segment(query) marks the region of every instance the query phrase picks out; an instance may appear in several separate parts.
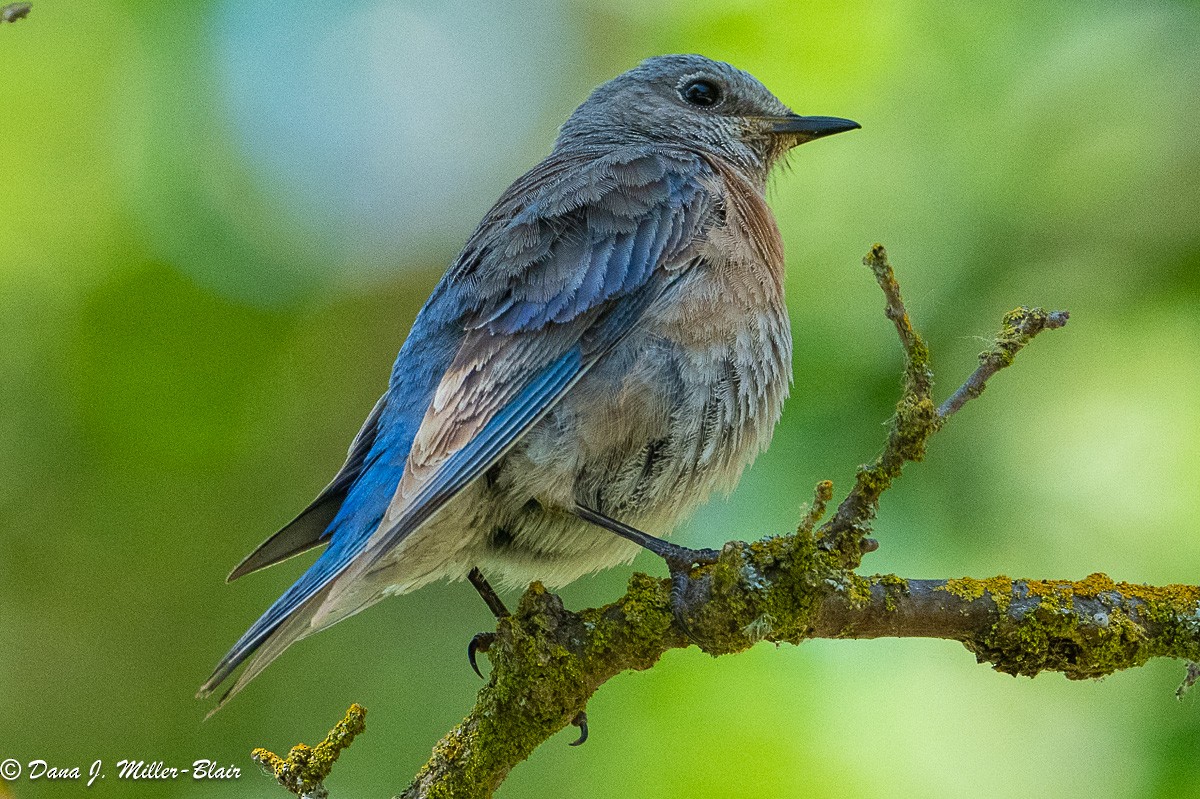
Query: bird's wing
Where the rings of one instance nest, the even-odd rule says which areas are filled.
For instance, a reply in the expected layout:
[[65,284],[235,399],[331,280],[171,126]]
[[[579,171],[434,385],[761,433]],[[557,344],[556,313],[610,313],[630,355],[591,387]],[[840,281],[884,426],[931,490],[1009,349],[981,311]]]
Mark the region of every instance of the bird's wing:
[[222,699],[223,703],[293,641],[349,614],[337,604],[348,586],[506,452],[606,352],[635,326],[647,307],[666,292],[695,259],[697,244],[719,205],[711,166],[695,154],[644,149],[602,153],[554,154],[513,185],[489,213],[430,299],[441,315],[456,314],[466,332],[428,407],[410,449],[398,490],[377,528],[339,540],[243,635],[199,692],[206,696],[264,641],[271,641]]
[[[633,329],[647,308],[666,293],[695,259],[696,245],[716,203],[704,160],[689,154],[641,152],[614,154],[566,178],[573,183],[536,198],[511,220],[496,249],[473,270],[465,270],[457,279],[479,282],[477,310],[471,315],[470,329],[433,396],[410,451],[399,486],[384,518],[346,573],[346,584],[370,570],[377,561],[494,463],[584,375],[599,358]],[[339,592],[334,589],[325,605],[336,606]]]
[[350,446],[346,461],[333,479],[303,511],[244,558],[227,577],[228,582],[327,543],[330,523],[337,514],[351,487],[361,475],[368,455],[375,443],[381,417],[387,402],[386,393],[377,402]]

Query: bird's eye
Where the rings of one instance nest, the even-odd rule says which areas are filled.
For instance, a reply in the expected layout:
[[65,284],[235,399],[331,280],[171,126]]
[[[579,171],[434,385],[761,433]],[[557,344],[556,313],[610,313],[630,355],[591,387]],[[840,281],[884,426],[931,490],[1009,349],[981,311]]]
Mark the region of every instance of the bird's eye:
[[710,107],[715,105],[721,100],[721,93],[719,87],[711,81],[703,79],[697,79],[686,84],[680,91],[681,97],[689,104],[702,107]]

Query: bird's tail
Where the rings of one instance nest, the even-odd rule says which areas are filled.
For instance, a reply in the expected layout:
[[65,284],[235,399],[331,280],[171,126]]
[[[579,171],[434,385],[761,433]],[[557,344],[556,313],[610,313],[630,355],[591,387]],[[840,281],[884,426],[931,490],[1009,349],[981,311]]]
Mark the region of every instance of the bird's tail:
[[245,661],[253,655],[253,659],[234,684],[221,698],[217,710],[294,642],[349,616],[369,603],[354,604],[337,602],[334,608],[327,607],[326,600],[355,553],[352,548],[335,545],[322,555],[243,635],[222,659],[197,694],[198,698],[207,698]]
[[208,698],[244,661],[249,662],[206,717],[211,717],[288,648],[292,644],[312,634],[328,628],[378,602],[385,594],[366,585],[343,585],[343,580],[333,580],[306,599],[264,635],[258,636],[257,640],[250,638],[258,623],[243,638],[249,640],[248,644],[239,643],[232,648],[197,693],[198,698]]
[[205,698],[213,694],[216,690],[238,667],[244,661],[249,659],[247,666],[238,676],[234,683],[222,694],[217,704],[205,717],[210,718],[292,644],[319,629],[312,625],[313,618],[328,594],[331,586],[326,586],[311,596],[272,629],[247,641],[250,634],[256,632],[254,626],[226,655],[197,693],[197,698]]

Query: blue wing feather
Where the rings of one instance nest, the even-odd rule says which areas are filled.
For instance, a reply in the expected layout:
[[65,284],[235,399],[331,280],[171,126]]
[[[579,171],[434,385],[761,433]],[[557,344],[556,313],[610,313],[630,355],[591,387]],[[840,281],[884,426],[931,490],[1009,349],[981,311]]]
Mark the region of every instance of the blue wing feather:
[[[275,601],[225,655],[200,693],[207,693],[229,675],[288,615],[301,605],[358,553],[382,518],[403,472],[404,464],[425,410],[441,376],[452,360],[462,333],[454,309],[444,293],[436,290],[414,322],[413,329],[399,353],[392,370],[388,391],[369,417],[376,419],[369,446],[362,446],[351,458],[356,464],[355,480],[344,490],[344,498],[318,540],[309,546],[330,545],[303,575]],[[355,443],[366,441],[360,431]]]

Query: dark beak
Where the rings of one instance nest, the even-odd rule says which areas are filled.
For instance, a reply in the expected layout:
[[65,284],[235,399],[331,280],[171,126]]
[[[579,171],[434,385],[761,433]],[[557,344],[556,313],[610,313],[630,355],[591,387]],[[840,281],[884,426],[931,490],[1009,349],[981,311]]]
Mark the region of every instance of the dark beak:
[[786,117],[776,119],[771,129],[773,133],[794,135],[800,140],[796,143],[803,143],[834,134],[861,128],[859,124],[851,120],[834,117],[812,116],[801,116],[793,114]]

